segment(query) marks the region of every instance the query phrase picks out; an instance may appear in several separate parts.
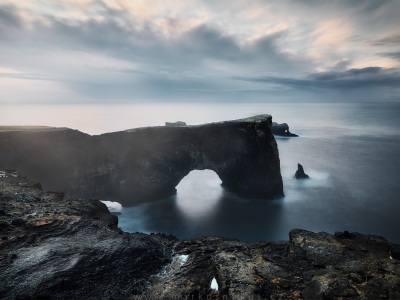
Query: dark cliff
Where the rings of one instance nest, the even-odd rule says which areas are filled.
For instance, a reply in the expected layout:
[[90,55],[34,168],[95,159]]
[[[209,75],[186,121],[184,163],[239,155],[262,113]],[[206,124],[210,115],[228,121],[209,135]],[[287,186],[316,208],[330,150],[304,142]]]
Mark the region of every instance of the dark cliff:
[[8,168],[17,169],[31,178],[41,182],[46,189],[66,191],[66,197],[95,198],[117,200],[125,204],[132,204],[150,199],[160,198],[174,194],[176,185],[193,169],[210,169],[216,172],[221,179],[225,188],[242,196],[257,198],[275,198],[283,196],[283,189],[277,145],[271,130],[272,118],[268,115],[261,115],[252,118],[193,126],[173,127],[149,127],[120,132],[109,133],[97,136],[91,136],[75,130],[15,131],[0,132],[0,168]]
[[[381,237],[347,232],[339,232],[333,235],[326,233],[315,233],[297,229],[290,232],[289,241],[248,243],[216,237],[180,241],[176,238],[159,234],[148,235],[137,233],[125,233],[118,229],[117,217],[111,215],[104,204],[96,200],[63,200],[62,194],[41,191],[40,186],[11,172],[0,172],[0,299],[201,299],[400,299],[400,245],[393,244]],[[212,290],[209,285],[214,277],[218,283],[218,291]]]

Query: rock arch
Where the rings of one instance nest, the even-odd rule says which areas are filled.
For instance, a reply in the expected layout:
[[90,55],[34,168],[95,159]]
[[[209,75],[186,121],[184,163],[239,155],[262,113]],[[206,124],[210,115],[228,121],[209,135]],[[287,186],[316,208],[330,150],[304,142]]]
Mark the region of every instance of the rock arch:
[[132,204],[173,194],[177,185],[190,171],[208,169],[215,171],[221,179],[223,187],[241,196],[255,198],[274,198],[283,196],[283,189],[277,144],[271,130],[272,119],[271,115],[259,115],[251,118],[192,126],[170,127],[149,127],[92,136],[71,129],[40,132],[0,132],[0,167],[15,168],[24,174],[42,182],[46,189],[67,191],[67,197],[80,197],[105,198],[118,201],[124,204]]

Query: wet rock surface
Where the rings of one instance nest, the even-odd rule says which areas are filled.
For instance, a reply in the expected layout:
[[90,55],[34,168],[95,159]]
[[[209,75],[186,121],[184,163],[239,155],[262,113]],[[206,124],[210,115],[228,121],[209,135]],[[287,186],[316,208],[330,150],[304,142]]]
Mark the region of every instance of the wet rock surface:
[[129,234],[117,229],[118,218],[109,213],[105,205],[97,200],[63,200],[63,194],[42,191],[38,185],[20,177],[8,176],[0,179],[0,209],[3,213],[0,218],[0,299],[107,299],[126,298],[141,293],[147,289],[149,276],[158,272],[169,262],[175,239],[159,235]]
[[[248,243],[217,237],[206,237],[198,239],[181,241],[173,237],[158,234],[124,233],[117,227],[117,218],[109,213],[105,205],[96,200],[63,200],[63,194],[42,191],[39,185],[19,176],[15,177],[6,172],[0,181],[0,299],[7,299],[400,299],[400,245],[392,244],[382,237],[350,232],[339,232],[335,234],[317,233],[296,229],[290,232],[289,241]],[[214,277],[218,283],[218,291],[211,289],[210,284]]]
[[251,198],[278,198],[283,196],[283,187],[277,143],[271,131],[272,116],[268,115],[260,115],[251,118],[192,126],[166,126],[141,128],[93,136],[72,129],[37,131],[0,131],[0,168],[11,168],[16,169],[34,180],[40,181],[46,190],[63,190],[68,198],[91,198],[117,200],[126,205],[132,205],[141,202],[163,198],[176,193],[175,187],[191,171],[209,169],[217,173],[226,189],[239,195]]

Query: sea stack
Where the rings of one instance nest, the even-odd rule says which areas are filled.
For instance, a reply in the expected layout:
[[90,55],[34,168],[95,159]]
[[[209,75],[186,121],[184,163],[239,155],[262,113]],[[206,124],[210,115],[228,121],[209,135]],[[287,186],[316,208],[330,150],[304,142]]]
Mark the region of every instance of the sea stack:
[[298,168],[296,172],[295,173],[295,178],[298,179],[308,179],[309,177],[309,175],[305,174],[304,169],[302,165],[298,163]]

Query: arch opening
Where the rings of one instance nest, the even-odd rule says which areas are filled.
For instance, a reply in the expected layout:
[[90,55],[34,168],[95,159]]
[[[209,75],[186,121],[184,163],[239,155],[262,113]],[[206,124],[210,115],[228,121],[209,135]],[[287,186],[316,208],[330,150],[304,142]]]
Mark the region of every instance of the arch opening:
[[211,214],[215,210],[223,195],[223,189],[221,186],[222,181],[218,175],[214,171],[207,169],[203,170],[193,170],[186,176],[182,179],[176,187],[177,194],[176,195],[176,204],[180,211],[187,217],[193,220],[201,218]]

